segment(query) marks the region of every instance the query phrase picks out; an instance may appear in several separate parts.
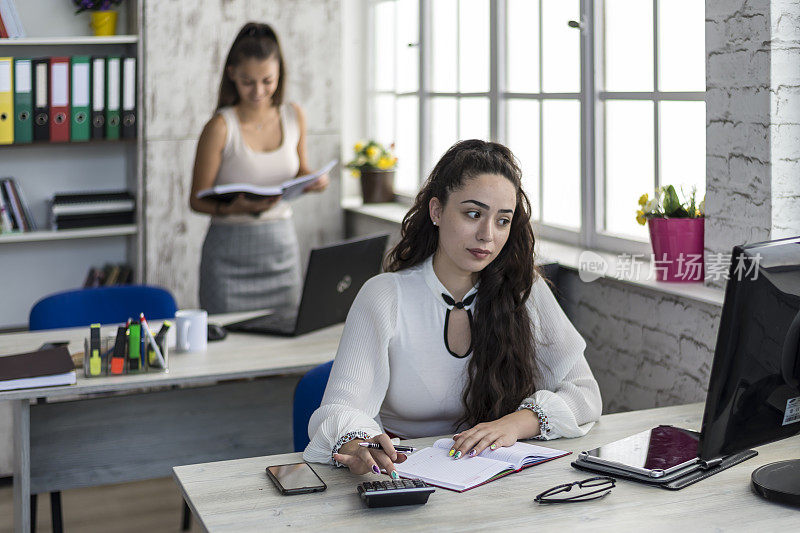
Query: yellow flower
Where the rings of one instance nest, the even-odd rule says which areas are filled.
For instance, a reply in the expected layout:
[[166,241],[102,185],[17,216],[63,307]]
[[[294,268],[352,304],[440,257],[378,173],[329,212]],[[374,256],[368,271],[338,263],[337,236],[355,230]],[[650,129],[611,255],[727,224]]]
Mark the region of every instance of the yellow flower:
[[366,154],[369,159],[373,159],[378,153],[378,148],[374,146],[367,147]]
[[646,223],[646,218],[644,212],[645,211],[640,210],[636,212],[636,221],[641,225],[645,225]]
[[648,194],[643,194],[640,198],[638,202],[638,203],[640,206],[644,206],[648,201]]
[[383,170],[388,169],[392,167],[394,163],[393,159],[386,156],[383,156],[378,160],[377,165],[378,168]]
[[361,151],[364,147],[364,143],[360,141],[354,145],[354,151],[357,153]]
[[352,176],[357,178],[360,177],[360,170],[358,169],[351,169],[351,174]]

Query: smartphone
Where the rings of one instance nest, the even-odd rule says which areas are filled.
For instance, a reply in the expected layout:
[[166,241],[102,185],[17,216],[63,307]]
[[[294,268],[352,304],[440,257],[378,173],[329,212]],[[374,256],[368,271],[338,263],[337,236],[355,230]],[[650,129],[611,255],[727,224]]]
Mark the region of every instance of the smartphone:
[[266,473],[283,495],[303,494],[307,493],[324,491],[327,487],[320,477],[316,473],[306,462],[271,466],[266,468]]

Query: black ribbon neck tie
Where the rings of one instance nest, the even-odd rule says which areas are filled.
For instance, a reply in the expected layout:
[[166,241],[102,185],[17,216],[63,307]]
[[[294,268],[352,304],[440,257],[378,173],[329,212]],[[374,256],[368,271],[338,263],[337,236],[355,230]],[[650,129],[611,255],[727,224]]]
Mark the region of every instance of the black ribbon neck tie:
[[[442,298],[447,305],[451,307],[446,310],[443,336],[446,349],[453,357],[459,358],[464,358],[471,354],[473,346],[472,338],[473,326],[473,318],[471,310],[466,308],[466,307],[471,305],[475,299],[477,292],[475,292],[461,301],[457,302],[450,296],[444,293],[441,293]],[[457,309],[464,309],[467,314],[471,340],[470,345],[466,353],[462,355],[458,355],[452,351],[449,345],[447,332],[448,332],[449,317],[453,307]]]
[[446,304],[452,307],[459,309],[463,309],[468,306],[472,304],[477,294],[477,292],[465,298],[462,301],[456,302],[452,297],[445,293],[441,293],[441,295]]

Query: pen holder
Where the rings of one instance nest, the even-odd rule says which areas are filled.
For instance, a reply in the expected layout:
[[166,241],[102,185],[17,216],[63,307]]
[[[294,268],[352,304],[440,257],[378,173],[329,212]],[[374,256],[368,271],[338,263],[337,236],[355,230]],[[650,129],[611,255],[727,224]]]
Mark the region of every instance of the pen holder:
[[90,338],[84,338],[84,356],[83,365],[85,377],[98,377],[106,375],[108,371],[108,363],[110,355],[114,349],[115,338],[110,336],[100,337],[100,348],[94,354],[90,347]]

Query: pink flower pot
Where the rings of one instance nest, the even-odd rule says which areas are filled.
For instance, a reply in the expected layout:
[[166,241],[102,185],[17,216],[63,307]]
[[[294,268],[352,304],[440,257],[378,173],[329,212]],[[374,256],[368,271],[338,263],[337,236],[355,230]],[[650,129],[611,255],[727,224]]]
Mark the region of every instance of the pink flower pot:
[[654,255],[652,265],[657,280],[673,282],[703,282],[705,273],[704,266],[704,218],[651,218],[647,220]]

